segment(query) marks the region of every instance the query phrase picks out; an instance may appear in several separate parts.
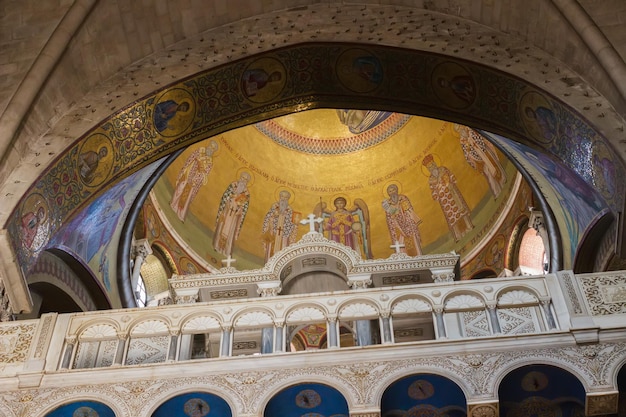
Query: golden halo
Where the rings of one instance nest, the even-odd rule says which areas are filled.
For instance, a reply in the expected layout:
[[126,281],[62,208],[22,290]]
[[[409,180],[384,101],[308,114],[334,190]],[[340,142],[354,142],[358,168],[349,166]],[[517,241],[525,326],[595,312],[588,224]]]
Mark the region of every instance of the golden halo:
[[279,201],[280,197],[280,192],[285,191],[289,192],[290,196],[288,201],[290,206],[292,205],[295,200],[295,196],[293,191],[287,187],[283,186],[280,186],[275,189],[274,194],[275,201]]
[[346,208],[350,207],[352,202],[348,196],[344,194],[337,194],[332,196],[331,196],[329,204],[333,206],[331,207],[334,207],[334,201],[338,198],[343,198],[346,202],[345,208],[348,209]]
[[395,180],[391,180],[384,184],[384,185],[382,189],[383,198],[386,199],[389,197],[387,190],[390,185],[396,185],[398,189],[398,194],[402,194],[402,185],[399,181]]
[[250,170],[250,169],[243,167],[242,167],[237,170],[237,174],[236,177],[234,181],[238,181],[241,176],[243,173],[247,173],[249,175],[250,179],[247,184],[247,188],[253,185],[255,178],[253,174]]

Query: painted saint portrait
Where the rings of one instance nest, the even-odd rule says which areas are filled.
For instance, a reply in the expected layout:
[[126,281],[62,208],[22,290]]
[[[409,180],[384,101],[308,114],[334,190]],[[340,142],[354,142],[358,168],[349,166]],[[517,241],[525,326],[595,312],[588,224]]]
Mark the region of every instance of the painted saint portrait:
[[226,256],[231,256],[234,244],[238,238],[246,216],[249,205],[250,197],[250,193],[248,189],[248,184],[252,178],[250,173],[245,171],[240,174],[238,179],[230,184],[223,193],[217,213],[215,233],[213,239],[213,248],[219,253]]
[[183,133],[190,127],[195,115],[195,102],[191,94],[186,90],[179,88],[175,88],[167,91],[157,98],[153,111],[153,116],[152,118],[155,130],[162,136],[171,137],[177,136]]

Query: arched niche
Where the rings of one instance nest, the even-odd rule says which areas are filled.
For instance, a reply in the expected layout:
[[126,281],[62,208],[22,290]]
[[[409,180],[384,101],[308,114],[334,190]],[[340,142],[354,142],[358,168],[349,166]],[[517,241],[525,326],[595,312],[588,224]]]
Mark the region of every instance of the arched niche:
[[498,389],[501,415],[584,415],[586,394],[583,385],[573,374],[554,366],[546,365],[527,365],[514,370],[504,377]]
[[279,417],[309,415],[318,415],[338,417],[348,417],[349,414],[347,401],[339,391],[332,387],[323,384],[315,383],[306,383],[292,386],[284,389],[278,393],[270,400],[265,408],[263,415],[265,417]]
[[341,260],[329,254],[319,253],[321,254],[312,254],[295,258],[286,264],[281,271],[282,290],[281,294],[305,294],[313,292],[323,292],[349,289],[347,282],[346,268],[345,263]]
[[449,417],[465,417],[467,407],[465,395],[459,386],[452,381],[442,376],[433,374],[415,374],[403,378],[392,383],[384,392],[381,401],[381,417],[412,416],[431,416],[445,415]]
[[[105,290],[89,268],[82,263],[69,252],[61,249],[51,249],[45,251],[39,256],[28,277],[27,281],[34,303],[33,311],[27,315],[20,315],[20,318],[38,317],[48,312],[65,313],[100,310],[111,308],[111,304]],[[45,293],[46,297],[42,297]]]
[[225,400],[214,394],[202,392],[193,392],[182,394],[169,399],[159,406],[152,415],[152,417],[163,417],[180,416],[199,417],[210,416],[231,417],[232,413],[231,408]]

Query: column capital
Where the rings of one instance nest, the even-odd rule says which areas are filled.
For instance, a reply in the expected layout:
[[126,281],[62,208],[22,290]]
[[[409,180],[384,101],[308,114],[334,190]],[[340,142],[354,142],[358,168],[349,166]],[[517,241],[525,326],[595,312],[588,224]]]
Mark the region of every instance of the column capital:
[[468,404],[468,408],[467,417],[497,417],[499,414],[499,403],[496,401],[492,402],[488,402],[480,403]]
[[349,415],[351,416],[349,417],[380,417],[381,415],[380,411],[351,411]]
[[146,239],[139,239],[134,242],[132,248],[132,253],[134,257],[140,256],[144,259],[149,255],[153,253],[149,241]]

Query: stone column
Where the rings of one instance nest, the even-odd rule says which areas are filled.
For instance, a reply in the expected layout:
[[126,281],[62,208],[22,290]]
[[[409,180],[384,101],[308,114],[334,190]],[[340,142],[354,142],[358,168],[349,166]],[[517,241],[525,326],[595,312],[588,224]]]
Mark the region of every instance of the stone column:
[[178,358],[178,350],[180,335],[180,329],[169,329],[170,337],[170,345],[167,360],[170,361],[176,361]]
[[499,401],[490,401],[488,402],[477,403],[467,404],[467,417],[499,417]]
[[[281,281],[277,280],[278,281],[269,281],[261,282],[257,283],[257,292],[260,296],[264,298],[271,297],[276,297],[280,292],[282,290]],[[274,353],[274,327],[269,328],[262,328],[261,349],[261,353]]]
[[543,312],[548,329],[551,330],[557,329],[556,322],[552,310],[552,304],[550,298],[541,298],[540,301]]
[[231,356],[232,348],[232,325],[228,324],[224,324],[221,326],[222,330],[222,336],[220,353],[220,357],[226,357]]
[[5,322],[13,320],[13,313],[11,305],[8,294],[5,287],[4,281],[0,277],[0,322]]
[[[372,344],[371,324],[369,320],[355,320],[356,336],[358,346],[367,346]],[[353,290],[361,290],[366,289],[370,286],[372,282],[370,274],[362,274],[364,275],[348,276],[348,283]]]
[[534,229],[541,238],[544,246],[545,253],[547,257],[546,263],[542,266],[545,273],[550,269],[549,268],[548,260],[550,259],[550,248],[548,232],[546,228],[543,214],[541,211],[531,208],[530,210],[529,227]]
[[274,328],[274,352],[285,352],[285,321],[275,321]]
[[126,349],[126,344],[128,337],[128,333],[120,331],[117,334],[118,340],[118,344],[114,360],[114,365],[122,365],[123,363],[125,353]]
[[443,306],[433,308],[433,315],[434,315],[438,339],[445,339],[447,338],[444,319],[443,314],[444,309]]
[[385,310],[380,313],[381,333],[381,344],[390,344],[394,342],[393,338],[393,334],[391,326],[391,318],[390,311]]
[[61,360],[60,369],[70,369],[76,346],[77,346],[77,336],[70,336],[65,338],[65,344],[63,354]]
[[329,349],[339,348],[338,341],[337,316],[327,316],[327,327],[328,341],[327,345]]
[[494,302],[488,302],[487,304],[488,314],[492,329],[492,331],[495,335],[501,333],[501,329],[497,315],[497,302],[493,301]]
[[140,275],[140,270],[148,255],[152,254],[152,250],[149,243],[147,239],[142,239],[134,242],[132,249],[133,263],[133,269],[131,279],[131,287],[134,292],[137,286]]

